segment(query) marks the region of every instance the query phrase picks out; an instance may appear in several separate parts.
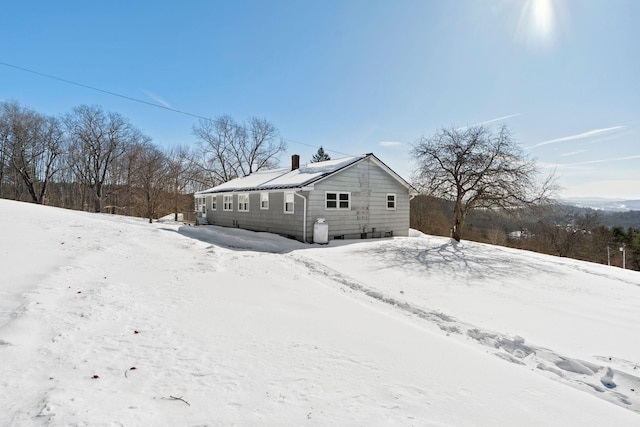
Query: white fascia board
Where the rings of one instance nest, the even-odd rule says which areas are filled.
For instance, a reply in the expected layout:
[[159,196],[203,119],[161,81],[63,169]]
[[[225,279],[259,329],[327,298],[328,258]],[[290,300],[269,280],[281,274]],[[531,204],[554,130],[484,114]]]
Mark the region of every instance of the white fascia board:
[[394,171],[390,168],[374,155],[373,154],[369,156],[372,162],[384,170],[395,179],[408,190],[410,195],[414,195],[420,194],[413,186]]

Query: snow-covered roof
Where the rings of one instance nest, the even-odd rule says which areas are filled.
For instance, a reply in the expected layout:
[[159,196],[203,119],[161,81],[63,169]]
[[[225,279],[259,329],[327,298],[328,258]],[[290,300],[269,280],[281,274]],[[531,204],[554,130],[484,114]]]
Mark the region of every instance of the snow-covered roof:
[[306,164],[301,166],[297,169],[283,168],[255,172],[249,175],[229,181],[209,189],[197,192],[196,195],[215,193],[241,191],[253,191],[275,189],[297,188],[306,186],[353,164],[367,157],[367,155],[362,155]]

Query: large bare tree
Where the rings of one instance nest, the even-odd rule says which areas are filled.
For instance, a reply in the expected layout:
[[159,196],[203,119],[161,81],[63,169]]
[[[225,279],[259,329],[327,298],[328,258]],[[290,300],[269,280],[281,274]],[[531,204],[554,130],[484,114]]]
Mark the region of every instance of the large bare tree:
[[460,129],[443,128],[433,135],[419,139],[412,149],[412,153],[418,164],[414,176],[415,186],[427,194],[455,202],[452,218],[451,236],[457,241],[461,241],[466,216],[470,210],[478,208],[498,208],[509,209],[520,206],[546,201],[553,190],[553,176],[549,176],[543,183],[538,184],[537,180],[539,171],[534,161],[528,158],[512,137],[507,127],[503,125],[495,133],[485,126],[480,125]]
[[283,140],[279,138],[279,132],[276,127],[265,119],[253,117],[248,120],[248,125],[246,125],[246,137],[237,156],[239,161],[239,168],[244,176],[262,169],[269,169],[277,166],[277,156],[286,150],[286,145]]
[[128,146],[147,139],[123,117],[117,113],[106,113],[100,107],[92,106],[79,106],[67,115],[64,120],[70,141],[68,158],[69,164],[79,181],[91,190],[93,198],[93,208],[94,212],[100,212],[106,195],[105,193],[106,185],[112,177],[114,163],[122,156]]
[[206,184],[214,185],[228,181],[237,177],[245,176],[261,169],[277,166],[277,156],[286,149],[286,144],[278,137],[279,133],[275,126],[264,119],[250,118],[247,124],[238,124],[232,117],[224,115],[214,120],[200,120],[198,125],[193,127],[193,132],[198,141],[198,145],[194,161],[201,171],[202,177]]

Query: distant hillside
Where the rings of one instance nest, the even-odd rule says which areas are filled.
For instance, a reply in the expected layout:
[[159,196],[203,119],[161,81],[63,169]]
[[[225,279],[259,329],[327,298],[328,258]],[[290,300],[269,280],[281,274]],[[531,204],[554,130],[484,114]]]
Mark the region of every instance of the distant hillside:
[[[462,239],[498,245],[515,247],[553,255],[612,265],[623,265],[623,260],[617,249],[625,244],[628,249],[625,256],[627,268],[640,270],[640,210],[612,211],[575,206],[567,204],[556,204],[543,209],[505,211],[488,209],[477,209],[468,213]],[[449,236],[453,209],[453,203],[421,195],[411,201],[411,227],[426,233],[444,236]],[[611,247],[617,250],[611,253]]]
[[582,208],[590,208],[596,210],[621,212],[634,211],[640,211],[640,200],[609,199],[607,198],[568,198],[560,201],[561,203]]
[[[592,206],[581,206],[571,203],[567,200],[555,206],[555,217],[580,216],[590,215],[596,218],[597,225],[602,225],[607,227],[640,228],[640,200],[617,201],[619,209],[614,209],[614,201],[606,199],[588,199]],[[412,227],[431,234],[448,235],[451,214],[453,210],[453,203],[444,200],[431,198],[426,196],[420,196],[411,201],[411,215]],[[521,211],[511,215],[499,210],[475,210],[470,212],[466,222],[470,233],[479,230],[499,229],[508,232],[530,227],[540,219],[531,212]],[[629,208],[625,210],[621,209],[623,205]],[[596,207],[598,203],[600,200],[600,208]]]
[[602,225],[609,227],[640,228],[640,200],[627,200],[588,198],[572,198],[561,201],[564,205],[579,209],[583,213],[591,211],[596,211]]
[[625,228],[633,228],[640,229],[640,210],[634,210],[626,212],[610,212],[604,211],[600,213],[602,224],[608,227],[612,227],[619,226]]

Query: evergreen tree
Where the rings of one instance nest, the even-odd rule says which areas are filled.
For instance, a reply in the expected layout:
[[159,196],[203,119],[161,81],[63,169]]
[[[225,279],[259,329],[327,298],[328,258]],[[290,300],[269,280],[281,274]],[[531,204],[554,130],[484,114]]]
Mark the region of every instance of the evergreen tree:
[[327,160],[331,160],[331,158],[324,150],[322,146],[321,145],[316,154],[314,154],[311,160],[312,163],[317,162],[325,161]]

